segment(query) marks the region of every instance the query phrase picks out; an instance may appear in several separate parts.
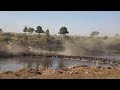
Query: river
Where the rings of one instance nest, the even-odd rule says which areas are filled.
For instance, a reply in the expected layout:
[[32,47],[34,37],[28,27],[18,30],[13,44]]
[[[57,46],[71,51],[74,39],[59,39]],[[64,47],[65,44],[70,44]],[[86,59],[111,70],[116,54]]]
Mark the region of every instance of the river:
[[[96,65],[104,67],[109,67],[107,66],[111,67],[111,65],[109,64],[98,64],[91,62],[87,61],[83,61],[72,59],[67,60],[69,59],[54,58],[52,56],[51,58],[41,57],[32,57],[28,56],[30,57],[21,57],[5,58],[0,58],[0,72],[4,71],[8,71],[8,70],[12,71],[16,71],[16,70],[24,67],[27,68],[40,68],[40,67],[44,68],[48,67],[46,68],[54,68],[52,69],[59,68],[64,68],[73,66],[78,65],[83,65],[92,66],[96,66]],[[107,58],[120,60],[120,56],[96,56],[99,57]]]

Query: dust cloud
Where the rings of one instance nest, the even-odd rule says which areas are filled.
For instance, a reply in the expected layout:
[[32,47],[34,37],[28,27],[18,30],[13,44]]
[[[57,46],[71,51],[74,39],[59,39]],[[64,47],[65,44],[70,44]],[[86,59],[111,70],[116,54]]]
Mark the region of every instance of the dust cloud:
[[120,42],[119,44],[118,40],[115,39],[111,40],[110,39],[106,40],[98,39],[100,40],[96,39],[88,39],[84,40],[66,40],[63,42],[62,42],[61,46],[62,44],[62,50],[58,50],[58,51],[56,50],[49,50],[41,48],[42,47],[44,46],[44,48],[52,49],[50,48],[52,47],[53,49],[55,48],[59,48],[56,44],[56,47],[51,45],[52,44],[47,45],[50,46],[52,46],[48,48],[43,44],[39,44],[41,45],[37,44],[32,45],[29,43],[16,43],[18,44],[11,42],[3,45],[3,46],[1,50],[14,54],[18,54],[22,52],[26,52],[26,50],[28,50],[33,53],[52,53],[66,55],[80,56],[81,55],[95,55],[93,54],[97,55],[96,54],[100,55],[101,51],[103,54],[103,52],[105,53],[107,51],[111,51],[115,50],[114,51],[119,49]]

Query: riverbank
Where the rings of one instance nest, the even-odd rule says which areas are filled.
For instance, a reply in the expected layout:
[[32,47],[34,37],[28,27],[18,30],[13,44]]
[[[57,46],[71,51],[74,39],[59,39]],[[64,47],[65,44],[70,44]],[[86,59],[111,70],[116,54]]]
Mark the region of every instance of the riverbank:
[[98,68],[93,67],[89,67],[82,65],[84,66],[76,66],[68,68],[62,69],[53,69],[41,68],[36,70],[34,69],[27,69],[23,68],[18,70],[15,72],[9,71],[0,73],[0,79],[120,79],[120,69],[116,69],[108,67],[104,68],[106,67],[102,68],[104,67],[96,67]]

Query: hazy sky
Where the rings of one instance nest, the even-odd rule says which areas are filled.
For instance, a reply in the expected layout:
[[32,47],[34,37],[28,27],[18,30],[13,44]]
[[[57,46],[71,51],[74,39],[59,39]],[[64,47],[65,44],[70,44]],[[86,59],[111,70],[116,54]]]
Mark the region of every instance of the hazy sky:
[[89,35],[91,32],[96,30],[100,32],[100,35],[109,35],[120,34],[120,11],[0,11],[0,28],[1,28],[6,32],[22,32],[24,26],[36,28],[38,25],[43,27],[43,30],[49,29],[51,34],[58,34],[59,29],[62,27],[67,27],[71,35],[77,34],[78,35]]

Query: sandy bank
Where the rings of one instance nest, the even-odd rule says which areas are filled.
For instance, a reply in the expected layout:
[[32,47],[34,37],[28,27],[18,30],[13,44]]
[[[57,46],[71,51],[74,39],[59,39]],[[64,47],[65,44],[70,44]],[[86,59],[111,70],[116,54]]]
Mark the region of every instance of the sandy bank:
[[62,69],[51,69],[41,68],[36,70],[34,69],[25,69],[25,68],[17,70],[18,71],[14,72],[9,71],[0,73],[0,79],[120,79],[120,69],[115,69],[108,67],[110,68],[104,68],[106,67],[102,68],[100,67],[94,68],[96,67],[79,66],[75,66],[73,67]]

